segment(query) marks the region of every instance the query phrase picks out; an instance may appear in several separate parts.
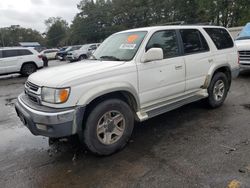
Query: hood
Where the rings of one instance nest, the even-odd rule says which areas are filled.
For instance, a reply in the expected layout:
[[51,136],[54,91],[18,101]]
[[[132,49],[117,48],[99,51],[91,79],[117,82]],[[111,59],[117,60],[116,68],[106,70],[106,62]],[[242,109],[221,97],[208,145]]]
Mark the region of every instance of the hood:
[[120,66],[121,65],[125,63],[124,61],[93,61],[89,60],[91,61],[84,61],[71,64],[64,65],[50,68],[46,68],[35,73],[29,76],[28,81],[35,84],[39,86],[56,87],[67,87],[66,85],[62,85],[66,82],[70,82],[76,79],[88,77],[108,70],[114,67]]
[[236,40],[235,43],[239,51],[249,51],[250,49],[250,39],[246,39],[244,40]]

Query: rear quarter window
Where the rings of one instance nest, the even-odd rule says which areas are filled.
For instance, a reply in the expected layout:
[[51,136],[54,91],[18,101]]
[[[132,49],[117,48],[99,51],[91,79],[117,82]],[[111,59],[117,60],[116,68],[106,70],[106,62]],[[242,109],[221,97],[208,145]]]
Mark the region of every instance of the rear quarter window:
[[18,50],[18,52],[20,56],[31,55],[33,54],[31,51],[27,50]]
[[234,43],[230,35],[226,29],[220,28],[204,28],[204,29],[210,37],[214,43],[218,50],[220,50],[234,47]]

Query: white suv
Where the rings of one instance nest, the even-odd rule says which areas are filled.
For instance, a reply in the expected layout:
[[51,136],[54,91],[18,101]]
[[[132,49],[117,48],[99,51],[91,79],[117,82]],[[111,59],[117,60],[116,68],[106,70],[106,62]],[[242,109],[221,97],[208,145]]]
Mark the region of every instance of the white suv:
[[86,59],[92,54],[92,52],[96,50],[100,44],[98,43],[94,43],[96,44],[87,44],[83,45],[80,49],[72,51],[73,52],[69,52],[66,58],[68,60],[72,62],[74,61],[78,61]]
[[225,28],[213,26],[164,26],[135,29],[121,32],[114,34],[104,41],[88,61],[49,69],[32,74],[28,79],[25,86],[25,92],[19,96],[16,105],[17,114],[34,135],[41,135],[54,138],[68,136],[77,134],[90,151],[99,155],[109,155],[123,148],[128,141],[132,133],[135,121],[143,121],[172,110],[189,103],[204,99],[211,108],[220,107],[224,102],[231,85],[232,78],[236,78],[239,72],[238,55],[237,50],[231,37]]
[[24,76],[28,76],[33,73],[38,69],[43,67],[43,63],[42,58],[43,57],[39,56],[38,52],[33,49],[29,48],[16,47],[13,47],[9,48],[0,48],[0,75],[15,73],[20,73]]
[[240,58],[240,66],[241,70],[246,70],[246,69],[250,70],[250,23],[248,23],[243,29],[238,36],[235,41],[237,47],[239,52]]

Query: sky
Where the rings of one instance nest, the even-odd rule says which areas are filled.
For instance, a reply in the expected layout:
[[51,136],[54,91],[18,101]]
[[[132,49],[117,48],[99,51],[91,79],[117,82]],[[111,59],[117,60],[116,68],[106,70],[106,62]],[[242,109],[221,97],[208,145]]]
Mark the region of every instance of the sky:
[[19,25],[22,27],[35,29],[41,32],[46,32],[46,27],[44,21],[50,17],[55,17],[59,16],[71,23],[71,22],[78,11],[77,5],[81,0],[0,0],[0,27],[8,27],[11,25]]

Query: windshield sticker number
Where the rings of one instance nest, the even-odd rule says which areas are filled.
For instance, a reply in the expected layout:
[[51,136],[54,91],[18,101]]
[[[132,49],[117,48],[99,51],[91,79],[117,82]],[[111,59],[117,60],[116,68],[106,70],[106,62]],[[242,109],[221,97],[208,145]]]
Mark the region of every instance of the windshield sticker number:
[[127,50],[131,50],[135,49],[136,45],[137,44],[122,44],[120,47],[120,49]]

